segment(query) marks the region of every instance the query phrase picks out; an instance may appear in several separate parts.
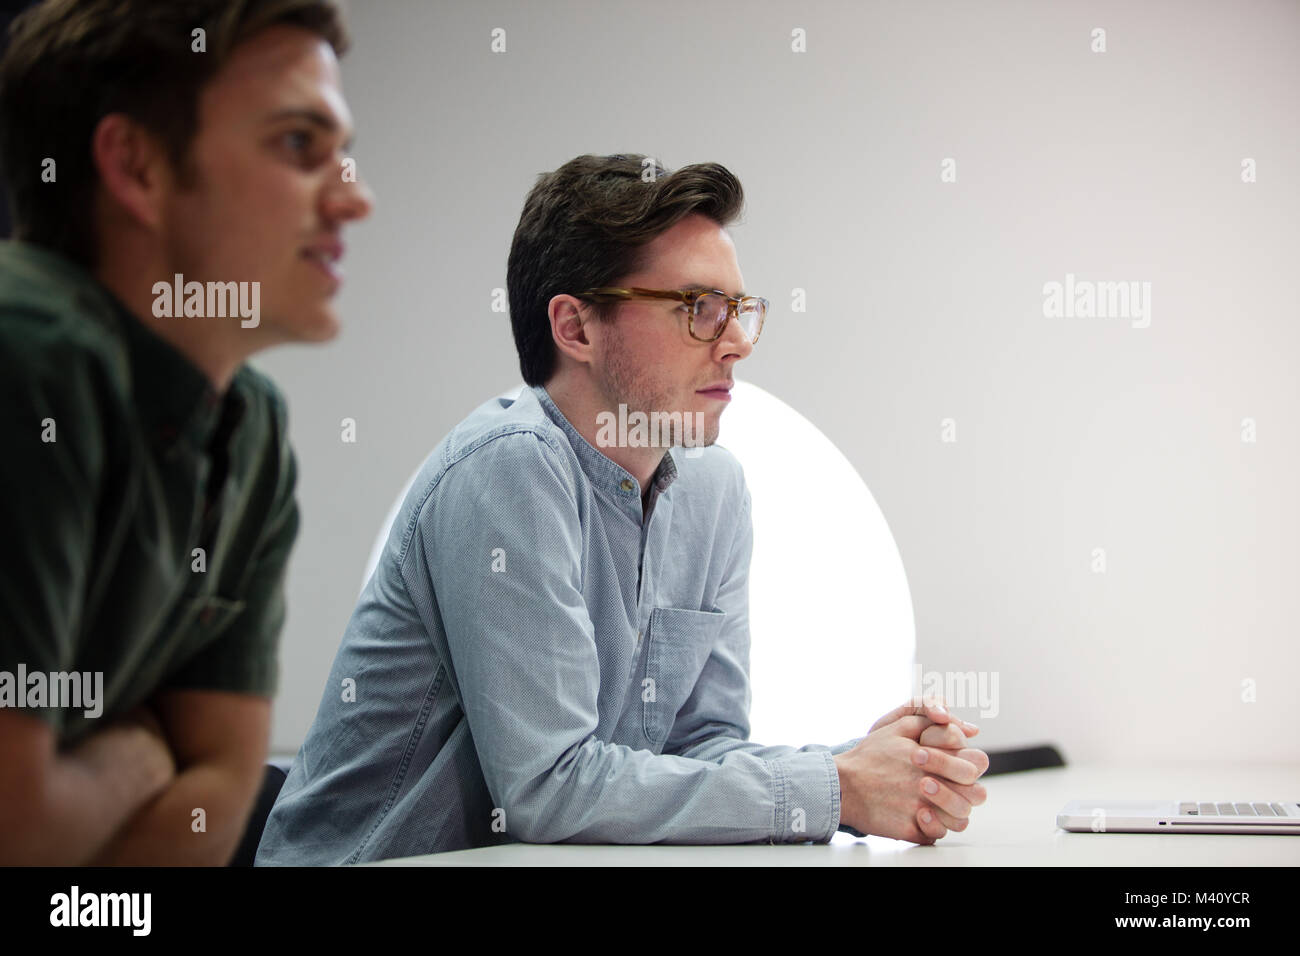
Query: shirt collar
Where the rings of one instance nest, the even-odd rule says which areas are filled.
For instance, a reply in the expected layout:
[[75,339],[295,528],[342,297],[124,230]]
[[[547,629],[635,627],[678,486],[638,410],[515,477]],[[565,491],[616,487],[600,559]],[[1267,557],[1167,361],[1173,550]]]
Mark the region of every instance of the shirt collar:
[[[593,485],[602,489],[614,498],[640,502],[640,488],[636,478],[589,443],[558,408],[542,385],[529,387],[549,418],[564,431],[585,473]],[[678,472],[672,454],[672,449],[667,449],[651,479],[658,494],[662,494],[676,480]]]
[[221,425],[219,441],[228,441],[243,418],[248,404],[235,376],[224,395],[218,395],[206,375],[168,342],[150,330],[122,305],[114,300],[124,338],[130,355],[136,402],[151,438],[166,448],[182,440],[197,448],[208,447]]

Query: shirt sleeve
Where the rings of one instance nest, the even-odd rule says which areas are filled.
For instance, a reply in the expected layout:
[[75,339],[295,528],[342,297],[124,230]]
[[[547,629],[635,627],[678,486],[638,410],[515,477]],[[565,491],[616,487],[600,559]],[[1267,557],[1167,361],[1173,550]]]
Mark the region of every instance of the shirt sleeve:
[[734,843],[827,841],[835,831],[840,814],[837,775],[829,751],[792,753],[769,759],[740,751],[720,761],[657,753],[597,739],[599,670],[595,630],[582,593],[583,524],[575,477],[562,455],[539,434],[529,431],[497,436],[449,467],[420,512],[410,550],[422,559],[403,563],[403,572],[430,575],[456,681],[489,794],[504,815],[507,833],[527,842],[727,844]]
[[[103,414],[110,391],[105,371],[89,351],[68,340],[43,343],[40,325],[29,329],[7,326],[0,338],[0,446],[4,457],[0,480],[0,670],[16,675],[20,664],[29,672],[70,671],[82,626],[83,600],[90,574],[106,455]],[[31,707],[26,711],[60,730],[63,711],[50,707]]]
[[[716,601],[718,608],[726,613],[724,627],[689,696],[677,714],[665,744],[664,753],[720,763],[742,753],[766,761],[789,761],[797,755],[823,753],[833,756],[853,748],[862,738],[855,738],[829,747],[816,743],[798,747],[749,742],[749,711],[752,699],[749,671],[750,634],[748,620],[749,598],[748,585],[753,543],[751,496],[746,487],[736,533]],[[840,798],[838,776],[832,760],[830,785],[833,789],[836,812],[835,828],[861,836],[858,831],[838,824]],[[815,771],[798,784],[806,793],[824,786],[823,775]]]
[[[300,520],[296,494],[297,461],[287,439],[287,415],[278,395],[272,403],[274,424],[268,432],[275,453],[269,456],[275,488],[263,535],[242,593],[236,596],[240,606],[222,632],[162,683],[168,689],[216,690],[273,696],[277,688],[279,640],[286,614],[285,583],[288,561],[298,533]],[[222,599],[215,599],[217,613],[224,611]]]

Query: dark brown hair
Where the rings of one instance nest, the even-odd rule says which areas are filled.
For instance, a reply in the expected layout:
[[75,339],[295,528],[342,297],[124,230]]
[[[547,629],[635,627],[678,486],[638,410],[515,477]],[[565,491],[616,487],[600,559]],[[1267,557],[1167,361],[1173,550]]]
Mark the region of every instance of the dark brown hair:
[[[92,208],[98,180],[91,153],[92,133],[104,115],[125,113],[159,138],[182,179],[187,178],[189,147],[197,129],[198,101],[202,87],[219,71],[237,45],[272,25],[295,25],[317,33],[341,56],[349,44],[339,0],[46,0],[19,15],[11,25],[8,49],[0,66],[0,159],[14,224],[14,237],[49,247],[93,269],[97,255]],[[56,161],[56,182],[42,182],[44,159]],[[193,51],[195,29],[203,29],[206,52]]]
[[[693,164],[672,172],[640,153],[605,156],[580,155],[553,172],[542,174],[526,199],[509,254],[507,280],[510,315],[523,378],[528,385],[544,384],[556,371],[556,355],[548,313],[550,299],[557,294],[577,295],[588,288],[613,285],[642,267],[644,246],[690,213],[705,215],[725,228],[739,216],[743,202],[742,185],[730,171],[716,163]],[[620,303],[592,302],[594,317],[606,320]]]

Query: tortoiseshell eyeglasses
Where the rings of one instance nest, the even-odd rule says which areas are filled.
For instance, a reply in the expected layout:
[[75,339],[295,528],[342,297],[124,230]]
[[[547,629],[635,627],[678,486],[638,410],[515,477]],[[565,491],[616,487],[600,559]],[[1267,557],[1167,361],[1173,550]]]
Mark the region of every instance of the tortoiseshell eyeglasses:
[[582,292],[578,296],[596,299],[634,299],[641,298],[677,300],[688,307],[689,331],[692,337],[703,342],[714,342],[722,336],[730,317],[736,317],[743,333],[751,344],[756,343],[761,332],[769,303],[765,298],[749,296],[737,299],[719,290],[700,289],[682,290],[655,290],[636,287],[630,288],[617,288],[603,287]]

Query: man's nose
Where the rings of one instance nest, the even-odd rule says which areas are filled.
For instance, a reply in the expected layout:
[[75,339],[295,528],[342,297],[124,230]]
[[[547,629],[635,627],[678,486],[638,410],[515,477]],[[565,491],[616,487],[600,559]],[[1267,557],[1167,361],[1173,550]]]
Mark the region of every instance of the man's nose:
[[370,215],[374,205],[375,198],[373,193],[363,180],[358,177],[351,180],[344,178],[347,171],[341,168],[339,180],[330,186],[323,199],[326,217],[334,221],[351,221],[363,219]]
[[719,338],[716,344],[721,351],[720,358],[735,357],[736,361],[748,357],[755,347],[741,327],[738,315],[731,315],[728,319],[723,335]]

